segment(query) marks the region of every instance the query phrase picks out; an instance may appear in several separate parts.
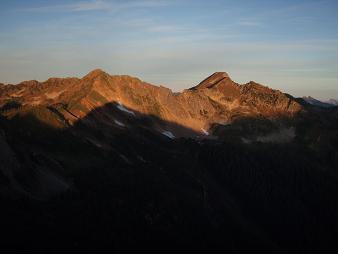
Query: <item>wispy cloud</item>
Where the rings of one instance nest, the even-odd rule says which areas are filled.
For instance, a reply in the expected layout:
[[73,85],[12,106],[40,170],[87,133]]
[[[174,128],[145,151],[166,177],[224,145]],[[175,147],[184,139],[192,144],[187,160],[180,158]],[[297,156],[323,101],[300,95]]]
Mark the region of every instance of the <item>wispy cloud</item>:
[[31,7],[20,9],[21,11],[36,12],[77,12],[100,11],[119,11],[124,9],[145,8],[153,8],[166,6],[170,4],[168,1],[161,0],[155,1],[151,0],[129,1],[122,2],[102,0],[92,0],[90,1],[82,1],[77,3],[58,5],[47,5],[43,6]]
[[69,9],[73,11],[86,11],[101,10],[105,10],[110,8],[111,7],[110,4],[105,1],[101,0],[96,0],[94,1],[86,2],[82,2],[77,4],[66,6]]
[[258,27],[262,26],[262,23],[254,20],[242,20],[238,22],[237,25],[251,27]]

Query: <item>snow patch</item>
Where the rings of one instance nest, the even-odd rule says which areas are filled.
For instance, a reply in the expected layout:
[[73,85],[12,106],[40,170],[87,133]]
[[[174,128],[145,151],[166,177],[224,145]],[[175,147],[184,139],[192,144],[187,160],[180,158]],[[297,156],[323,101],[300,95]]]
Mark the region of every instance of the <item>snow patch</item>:
[[126,125],[121,122],[117,120],[114,120],[115,124],[121,127],[126,127],[124,126]]
[[175,139],[175,137],[172,132],[168,131],[164,131],[161,133],[171,139]]
[[120,103],[122,102],[118,102],[117,108],[121,111],[125,112],[134,116],[135,116],[135,113],[134,112],[129,110],[123,106],[124,105]]
[[269,143],[275,143],[279,144],[284,143],[288,143],[292,141],[295,137],[296,136],[294,127],[290,127],[292,128],[284,128],[274,132],[269,133],[263,136],[259,136],[255,137],[247,138],[242,137],[242,142],[246,144],[250,144],[254,142]]
[[244,144],[250,144],[253,142],[249,139],[245,138],[242,137],[241,139]]
[[43,197],[47,197],[52,196],[56,194],[64,192],[70,188],[70,186],[64,179],[50,171],[37,168],[36,170],[36,174],[37,180],[39,184],[39,193],[35,193],[38,195],[42,195]]
[[54,99],[61,95],[64,91],[63,89],[62,91],[54,92],[50,92],[45,94],[45,96],[49,99]]
[[223,126],[227,126],[231,125],[231,122],[227,121],[222,122],[219,123],[217,123]]
[[255,139],[259,142],[266,143],[288,143],[292,141],[295,137],[296,135],[294,126],[290,128],[285,128],[278,130],[280,131],[270,133],[264,136],[260,136]]
[[204,134],[208,136],[209,134],[209,132],[202,128],[203,129],[201,129]]
[[120,158],[121,158],[128,164],[133,165],[133,164],[125,155],[121,154],[119,154]]
[[147,162],[142,156],[138,155],[137,157],[141,162],[146,163]]

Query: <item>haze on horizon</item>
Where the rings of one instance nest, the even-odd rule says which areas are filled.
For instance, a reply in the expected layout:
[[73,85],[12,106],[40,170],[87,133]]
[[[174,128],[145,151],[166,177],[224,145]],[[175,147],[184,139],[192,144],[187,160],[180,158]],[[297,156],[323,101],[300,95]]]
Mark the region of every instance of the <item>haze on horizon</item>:
[[50,77],[83,76],[92,69],[101,68],[112,74],[126,74],[136,76],[150,83],[161,84],[177,91],[193,86],[215,71],[227,71],[234,81],[241,83],[253,80],[296,96],[311,96],[324,100],[331,98],[338,99],[338,2],[334,0],[278,0],[274,1],[262,0],[245,0],[241,1],[215,0],[206,1],[200,0],[82,0],[78,1],[52,0],[48,1],[40,0],[1,0],[0,17],[0,83],[15,83],[31,79],[44,80]]

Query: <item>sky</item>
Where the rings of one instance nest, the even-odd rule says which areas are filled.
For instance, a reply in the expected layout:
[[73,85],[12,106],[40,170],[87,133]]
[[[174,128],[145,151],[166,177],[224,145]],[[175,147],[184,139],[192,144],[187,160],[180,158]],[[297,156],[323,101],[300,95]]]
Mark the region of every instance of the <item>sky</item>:
[[111,74],[127,74],[151,83],[168,87],[176,92],[193,86],[216,71],[226,71],[237,83],[245,83],[252,80],[295,96],[311,96],[324,100],[331,98],[338,99],[338,0],[148,0],[0,0],[0,82],[16,84],[21,81],[34,79],[43,81],[50,77],[83,76],[94,69],[100,68]]

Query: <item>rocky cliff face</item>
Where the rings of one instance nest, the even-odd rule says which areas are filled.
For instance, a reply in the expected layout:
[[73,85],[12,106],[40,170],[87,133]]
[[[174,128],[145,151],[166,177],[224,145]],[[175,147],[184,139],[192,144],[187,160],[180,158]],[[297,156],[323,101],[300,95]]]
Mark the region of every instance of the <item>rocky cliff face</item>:
[[[228,74],[223,72],[217,72],[206,79],[196,86],[180,93],[174,93],[168,88],[155,86],[130,76],[112,76],[101,70],[94,70],[81,79],[75,78],[52,78],[42,83],[35,81],[26,81],[16,85],[4,86],[0,91],[0,106],[4,112],[17,108],[16,112],[28,110],[33,107],[42,107],[50,109],[65,125],[71,125],[97,108],[109,103],[114,103],[134,113],[136,118],[140,115],[145,115],[181,126],[203,135],[212,131],[210,128],[218,124],[222,125],[230,123],[237,119],[244,117],[261,117],[265,118],[290,117],[302,111],[302,106],[291,97],[277,91],[253,82],[240,85],[231,80]],[[158,123],[157,130],[165,129],[179,136],[185,136],[190,134],[181,132],[171,126],[161,126]]]

